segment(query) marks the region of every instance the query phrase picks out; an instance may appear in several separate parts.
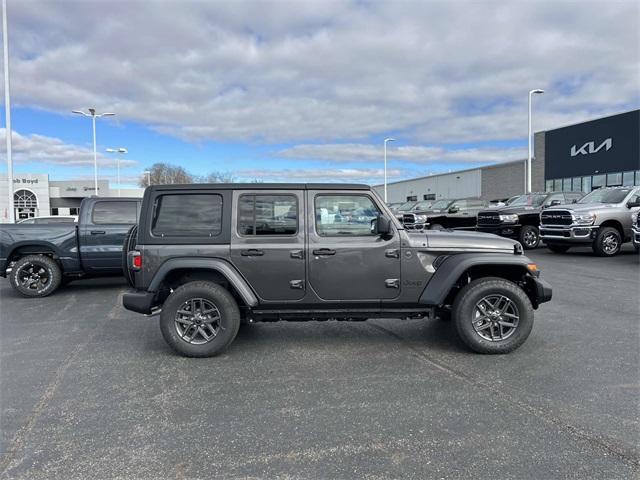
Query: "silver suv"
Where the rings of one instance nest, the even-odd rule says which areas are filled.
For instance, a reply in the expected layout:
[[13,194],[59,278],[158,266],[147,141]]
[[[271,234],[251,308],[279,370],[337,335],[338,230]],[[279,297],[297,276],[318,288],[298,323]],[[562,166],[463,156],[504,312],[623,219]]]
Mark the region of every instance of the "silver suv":
[[619,253],[623,243],[631,241],[632,237],[632,214],[640,209],[640,187],[629,186],[598,189],[585,196],[576,203],[547,209],[540,213],[540,236],[549,249],[555,252],[566,252],[572,245],[591,245],[594,252],[600,256],[613,256]]

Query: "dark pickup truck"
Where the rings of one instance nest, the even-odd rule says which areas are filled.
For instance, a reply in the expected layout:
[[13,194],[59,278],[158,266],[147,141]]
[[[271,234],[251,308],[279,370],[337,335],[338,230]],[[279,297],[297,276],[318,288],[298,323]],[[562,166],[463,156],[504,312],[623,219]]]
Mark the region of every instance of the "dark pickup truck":
[[542,193],[532,193],[520,196],[507,206],[484,210],[478,213],[477,220],[477,231],[495,234],[516,239],[522,244],[525,249],[532,249],[538,247],[540,240],[540,214],[542,210],[553,206],[575,202],[584,196],[579,192],[544,192]]
[[131,226],[137,223],[141,200],[134,198],[103,198],[93,197],[82,200],[78,223],[22,224],[5,224],[0,227],[0,275],[9,278],[11,285],[21,294],[28,297],[43,297],[51,294],[63,283],[82,277],[119,275],[123,274],[123,244],[126,235]]
[[488,206],[487,202],[477,199],[442,199],[432,203],[428,208],[422,209],[414,209],[410,212],[398,214],[397,217],[403,224],[406,230],[417,230],[421,231],[428,228],[433,230],[450,229],[475,229],[476,225],[476,218],[479,211],[484,209]]

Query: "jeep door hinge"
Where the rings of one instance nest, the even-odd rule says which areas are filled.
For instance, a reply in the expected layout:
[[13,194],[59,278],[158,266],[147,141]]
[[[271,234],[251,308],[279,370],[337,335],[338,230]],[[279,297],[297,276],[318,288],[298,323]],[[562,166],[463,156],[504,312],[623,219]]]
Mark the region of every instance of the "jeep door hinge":
[[400,257],[400,253],[399,249],[389,249],[385,250],[385,256],[389,258],[398,258]]
[[304,251],[302,250],[291,250],[290,253],[290,257],[292,258],[299,259],[303,259],[304,257]]
[[398,289],[400,286],[400,280],[398,279],[386,279],[385,282],[385,286],[388,288],[393,288]]
[[304,280],[292,280],[289,282],[291,290],[292,289],[304,289]]

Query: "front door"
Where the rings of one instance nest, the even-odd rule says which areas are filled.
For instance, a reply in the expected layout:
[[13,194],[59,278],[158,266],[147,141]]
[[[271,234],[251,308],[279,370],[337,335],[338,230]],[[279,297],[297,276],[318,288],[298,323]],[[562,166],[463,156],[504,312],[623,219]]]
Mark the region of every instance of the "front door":
[[367,303],[378,302],[383,299],[394,299],[400,294],[400,244],[398,232],[394,230],[392,238],[383,238],[371,232],[371,221],[377,217],[381,210],[371,192],[355,191],[350,193],[321,190],[313,191],[309,190],[307,200],[309,213],[308,217],[308,262],[310,286],[319,297],[325,300],[361,301]]
[[304,228],[304,196],[302,190],[293,190],[253,191],[234,191],[234,213],[232,217],[231,254],[232,262],[249,283],[262,301],[294,301],[302,299],[306,291],[306,278]]

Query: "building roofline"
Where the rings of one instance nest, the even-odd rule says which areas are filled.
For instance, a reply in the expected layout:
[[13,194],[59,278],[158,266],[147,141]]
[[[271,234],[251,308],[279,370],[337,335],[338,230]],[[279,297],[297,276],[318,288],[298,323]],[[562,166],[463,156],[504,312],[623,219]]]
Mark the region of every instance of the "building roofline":
[[600,117],[593,119],[581,121],[576,123],[568,124],[552,128],[545,130],[541,130],[534,133],[536,134],[549,132],[561,129],[567,128],[584,124],[588,123],[602,120],[630,113],[636,112],[640,113],[640,109],[634,109]]

